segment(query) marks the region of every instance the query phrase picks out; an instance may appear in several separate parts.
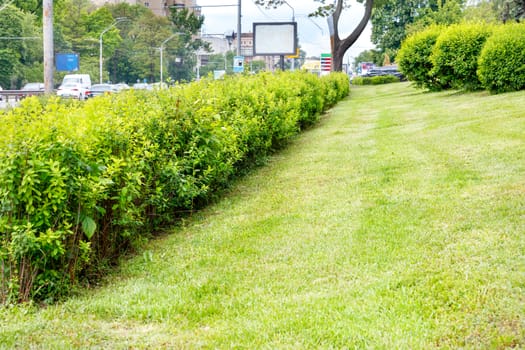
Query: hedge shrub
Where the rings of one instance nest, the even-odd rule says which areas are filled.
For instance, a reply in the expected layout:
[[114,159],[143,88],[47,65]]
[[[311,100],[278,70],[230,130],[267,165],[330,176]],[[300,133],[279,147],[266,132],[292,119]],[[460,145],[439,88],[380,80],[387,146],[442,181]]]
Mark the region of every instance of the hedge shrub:
[[396,76],[392,75],[382,75],[384,76],[364,77],[354,77],[352,80],[352,84],[355,85],[376,85],[392,83],[396,82],[400,82],[400,78]]
[[431,26],[425,30],[411,35],[403,42],[396,58],[400,70],[407,79],[415,83],[416,87],[423,87],[432,90],[439,90],[440,86],[430,73],[433,66],[430,57],[434,46],[443,28],[436,26]]
[[525,23],[514,23],[500,26],[495,30],[493,35],[488,39],[480,54],[478,64],[478,75],[483,87],[494,93],[514,91],[525,89]]
[[487,25],[479,24],[459,24],[447,28],[444,32],[440,34],[434,46],[430,57],[433,67],[429,74],[435,79],[435,85],[443,89],[453,88],[473,91],[483,88],[479,80],[477,74],[477,63],[479,55],[487,38],[492,34],[492,27]]
[[24,99],[21,107],[1,115],[2,129],[0,138],[0,303],[30,300],[51,300],[62,295],[79,280],[95,276],[131,245],[184,214],[203,205],[235,176],[284,144],[302,128],[317,121],[321,112],[333,105],[349,93],[349,81],[345,74],[334,74],[321,78],[302,72],[296,72],[227,78],[223,81],[207,80],[153,92],[131,91],[90,100],[85,103],[61,101],[55,98],[44,103],[35,98]]

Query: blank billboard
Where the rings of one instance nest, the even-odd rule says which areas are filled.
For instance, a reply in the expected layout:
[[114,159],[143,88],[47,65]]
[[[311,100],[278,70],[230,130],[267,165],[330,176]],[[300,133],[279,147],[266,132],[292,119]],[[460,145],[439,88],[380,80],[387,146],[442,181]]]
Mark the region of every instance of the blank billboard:
[[293,22],[268,22],[266,23],[253,23],[254,43],[254,56],[269,55],[295,55],[297,46],[296,38],[297,36],[297,23]]
[[66,71],[71,72],[78,71],[79,69],[79,54],[75,53],[57,53],[55,56],[55,60],[56,70],[59,71]]

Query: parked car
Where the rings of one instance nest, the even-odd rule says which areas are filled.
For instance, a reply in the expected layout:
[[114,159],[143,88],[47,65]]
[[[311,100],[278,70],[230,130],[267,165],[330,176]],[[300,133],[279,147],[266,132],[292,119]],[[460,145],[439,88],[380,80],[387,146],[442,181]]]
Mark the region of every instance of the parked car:
[[36,82],[38,83],[28,83],[23,86],[21,90],[22,92],[19,96],[20,99],[24,98],[28,96],[36,95],[45,90],[45,86],[44,83],[40,83]]
[[75,98],[80,100],[84,100],[90,95],[90,91],[84,87],[79,83],[70,82],[66,82],[59,87],[57,91],[57,95],[61,97],[68,98]]
[[133,84],[133,89],[140,90],[151,90],[152,88],[149,84],[145,83],[137,83]]
[[390,66],[378,67],[370,68],[366,74],[362,75],[364,77],[372,77],[377,76],[392,75],[397,77],[401,80],[404,80],[404,77],[400,71],[399,73],[397,66],[394,65]]
[[62,84],[63,85],[67,83],[80,83],[83,87],[84,88],[89,90],[91,88],[92,84],[91,79],[89,74],[67,74],[69,75],[65,75],[63,79]]
[[106,94],[110,94],[117,91],[115,87],[113,85],[109,84],[95,84],[91,86],[89,97],[93,97],[100,96]]
[[119,84],[115,84],[114,87],[117,90],[115,91],[120,91],[129,89],[130,88],[128,84],[124,83],[117,83]]
[[167,84],[163,82],[163,83],[158,82],[156,83],[151,84],[152,89],[164,89],[168,88],[168,84]]
[[[4,96],[0,95],[0,101],[2,101],[3,97]],[[0,91],[4,90],[3,89],[0,85]]]

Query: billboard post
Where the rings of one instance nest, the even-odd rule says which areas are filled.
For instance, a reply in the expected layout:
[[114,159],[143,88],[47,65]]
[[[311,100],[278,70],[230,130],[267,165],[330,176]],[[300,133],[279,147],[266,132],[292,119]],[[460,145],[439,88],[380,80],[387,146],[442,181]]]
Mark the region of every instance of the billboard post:
[[295,55],[297,51],[297,22],[262,22],[260,23],[253,23],[254,43],[254,56],[281,56],[281,69],[284,69],[284,56]]
[[71,72],[78,71],[79,69],[79,54],[75,53],[57,53],[55,57],[55,62],[56,70],[59,71],[64,71]]

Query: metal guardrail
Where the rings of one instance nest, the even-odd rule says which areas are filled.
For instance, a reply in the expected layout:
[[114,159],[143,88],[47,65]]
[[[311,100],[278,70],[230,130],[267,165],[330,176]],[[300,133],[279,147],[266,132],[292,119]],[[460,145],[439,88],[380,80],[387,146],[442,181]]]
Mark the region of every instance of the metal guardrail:
[[10,100],[18,101],[26,97],[36,95],[44,95],[45,93],[44,91],[40,90],[0,90],[0,96],[2,101],[6,101],[7,102]]

